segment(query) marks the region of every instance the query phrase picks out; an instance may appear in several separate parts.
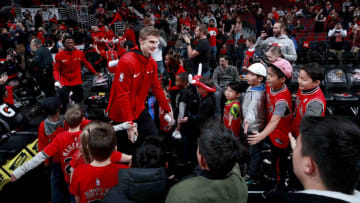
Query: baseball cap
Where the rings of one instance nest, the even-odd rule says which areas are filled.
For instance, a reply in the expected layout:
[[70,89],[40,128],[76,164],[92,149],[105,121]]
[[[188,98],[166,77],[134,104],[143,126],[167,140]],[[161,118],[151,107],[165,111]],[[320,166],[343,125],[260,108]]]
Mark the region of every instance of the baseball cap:
[[266,67],[263,64],[259,63],[255,63],[251,65],[247,68],[244,68],[244,69],[257,75],[259,75],[264,77],[268,76],[267,75]]
[[291,78],[293,70],[292,66],[289,61],[286,60],[281,58],[278,58],[273,64],[272,62],[272,66],[278,69],[289,79]]

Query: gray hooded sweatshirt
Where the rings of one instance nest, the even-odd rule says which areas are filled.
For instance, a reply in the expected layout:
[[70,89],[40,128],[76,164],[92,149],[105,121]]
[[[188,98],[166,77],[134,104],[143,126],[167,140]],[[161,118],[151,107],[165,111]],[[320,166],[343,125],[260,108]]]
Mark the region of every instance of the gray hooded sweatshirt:
[[284,34],[278,37],[270,37],[265,40],[264,40],[260,37],[258,38],[256,43],[255,46],[259,45],[260,44],[264,44],[268,47],[274,44],[276,44],[280,47],[282,54],[286,60],[290,61],[291,62],[295,62],[297,58],[297,55],[294,43],[293,42],[291,39],[289,39],[287,35]]

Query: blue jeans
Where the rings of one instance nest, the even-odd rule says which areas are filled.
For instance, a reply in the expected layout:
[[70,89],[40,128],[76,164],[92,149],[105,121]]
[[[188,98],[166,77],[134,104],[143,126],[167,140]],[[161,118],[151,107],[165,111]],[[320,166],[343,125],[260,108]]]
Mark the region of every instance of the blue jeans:
[[210,70],[206,71],[208,72],[203,72],[202,75],[204,77],[210,77],[210,73],[211,75]]
[[235,33],[235,45],[238,44],[238,40],[240,39],[241,35],[241,33]]
[[224,91],[219,85],[215,84],[216,90],[216,92],[214,93],[216,101],[216,111],[215,113],[216,115],[221,117],[222,116],[221,101],[223,94],[224,96]]
[[[75,196],[69,192],[70,198],[70,203],[76,203]],[[70,184],[68,184],[68,191],[70,187]]]
[[50,177],[51,191],[51,202],[54,203],[61,203],[65,202],[64,196],[65,197],[66,196],[65,191],[63,191],[65,180],[63,172],[62,172],[60,163],[54,163],[52,162],[51,164],[52,168]]
[[185,58],[188,58],[187,53],[187,48],[176,48],[176,52],[180,53],[180,57],[181,56]]
[[[255,145],[249,145],[249,148],[250,162],[248,171],[249,175],[252,179],[259,180],[261,177],[261,154],[263,147],[263,141],[262,141]],[[248,133],[251,134],[251,133],[252,132]]]
[[163,61],[156,61],[158,68],[158,74],[160,75],[161,74],[162,76],[163,72],[164,74],[165,68]]
[[217,52],[217,47],[215,46],[211,47],[210,46],[211,53],[211,57],[216,58]]

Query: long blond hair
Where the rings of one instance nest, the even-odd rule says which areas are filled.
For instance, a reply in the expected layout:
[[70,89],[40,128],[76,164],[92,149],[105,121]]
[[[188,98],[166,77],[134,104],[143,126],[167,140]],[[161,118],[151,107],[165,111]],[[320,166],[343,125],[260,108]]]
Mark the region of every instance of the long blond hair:
[[85,161],[85,163],[90,163],[93,161],[93,157],[92,157],[90,152],[89,149],[88,144],[89,136],[92,130],[96,128],[100,127],[101,123],[100,121],[93,121],[87,125],[83,130],[80,136],[80,138],[81,146],[80,151]]

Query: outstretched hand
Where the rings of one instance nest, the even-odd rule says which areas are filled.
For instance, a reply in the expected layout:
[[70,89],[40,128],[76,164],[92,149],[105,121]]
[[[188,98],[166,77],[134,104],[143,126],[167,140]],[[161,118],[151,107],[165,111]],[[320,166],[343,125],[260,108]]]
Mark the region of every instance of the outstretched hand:
[[11,176],[10,181],[13,182],[17,181],[17,179],[12,173]]

